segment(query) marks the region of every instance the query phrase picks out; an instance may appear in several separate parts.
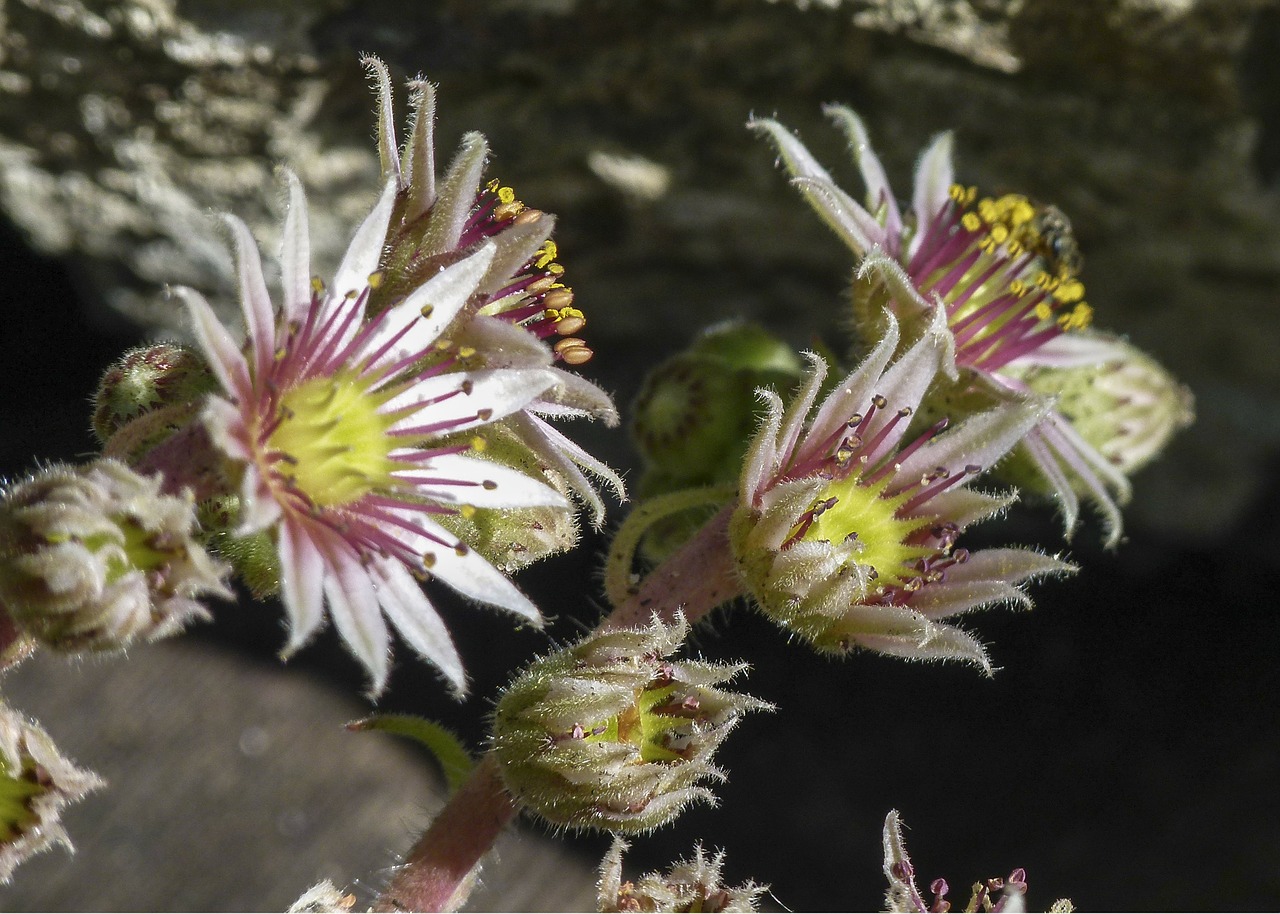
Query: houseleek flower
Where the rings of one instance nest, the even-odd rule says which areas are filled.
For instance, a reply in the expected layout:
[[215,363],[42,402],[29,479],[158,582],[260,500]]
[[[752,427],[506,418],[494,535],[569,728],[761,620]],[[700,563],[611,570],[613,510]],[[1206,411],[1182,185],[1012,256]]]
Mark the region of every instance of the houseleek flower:
[[398,145],[390,76],[380,59],[364,58],[376,85],[378,146],[384,177],[396,183],[397,197],[381,265],[388,282],[370,295],[371,314],[389,305],[445,265],[456,262],[486,243],[494,245],[494,253],[449,334],[474,352],[486,367],[544,368],[553,373],[556,383],[501,420],[534,456],[591,508],[596,527],[603,522],[604,504],[584,469],[604,480],[622,500],[626,490],[619,475],[566,437],[548,420],[581,417],[600,418],[612,427],[619,419],[609,395],[563,366],[576,367],[589,361],[593,352],[578,334],[586,325],[586,316],[576,305],[552,233],[555,217],[523,204],[510,186],[484,176],[489,150],[485,136],[474,132],[464,135],[459,151],[441,179],[436,176],[434,141],[435,89],[422,78],[411,82],[412,127],[402,151]]
[[667,911],[730,912],[755,912],[758,899],[768,891],[768,887],[749,880],[740,886],[726,887],[723,883],[722,872],[725,856],[723,850],[709,856],[699,844],[690,858],[677,862],[667,873],[651,872],[643,875],[634,880],[624,880],[622,875],[623,855],[629,845],[621,839],[616,837],[601,865],[596,908],[601,912]]
[[669,627],[655,618],[647,628],[610,631],[592,635],[576,645],[535,662],[515,678],[495,710],[493,748],[508,789],[521,804],[554,824],[577,828],[592,827],[627,833],[648,831],[671,820],[692,801],[715,802],[704,782],[723,779],[723,773],[710,762],[714,753],[745,712],[770,707],[764,703],[717,687],[744,670],[745,666],[667,659],[681,646],[689,627],[682,614]]
[[524,408],[559,382],[546,368],[487,368],[459,371],[459,344],[441,335],[471,299],[497,253],[491,243],[436,271],[400,301],[370,316],[369,295],[384,279],[376,270],[400,188],[389,180],[373,210],[358,229],[330,285],[310,278],[306,201],[299,182],[289,175],[289,208],[283,230],[282,307],[273,311],[256,245],[244,223],[229,216],[248,340],[244,349],[197,292],[179,289],[190,313],[196,338],[220,385],[222,395],[211,397],[202,415],[210,436],[229,462],[229,475],[240,479],[240,537],[268,531],[279,555],[281,595],[292,626],[286,656],[300,648],[322,623],[326,604],[341,636],[370,673],[373,693],[382,691],[389,671],[389,636],[383,613],[418,653],[437,666],[459,692],[466,685],[462,664],[441,620],[418,584],[434,575],[468,598],[508,610],[532,625],[542,624],[538,610],[509,580],[440,523],[442,518],[483,508],[569,507],[563,496],[524,474],[473,456],[485,447],[484,427]]
[[[935,310],[944,315],[953,343],[958,382],[939,394],[954,409],[960,404],[983,406],[1030,390],[1022,374],[1028,369],[1086,358],[1099,365],[1115,353],[1103,339],[1078,333],[1091,323],[1092,313],[1080,278],[1081,257],[1066,216],[1055,207],[1036,204],[1019,194],[980,198],[976,189],[954,183],[950,133],[939,135],[919,158],[910,210],[902,212],[860,119],[849,109],[832,105],[825,110],[847,136],[867,189],[866,207],[842,190],[795,136],[773,120],[754,120],[749,126],[767,135],[776,145],[796,185],[819,214],[860,261],[853,288],[855,328],[869,340],[878,338],[886,307],[900,319],[909,337],[929,323]],[[1107,445],[1091,442],[1062,410],[1053,408],[1027,434],[1021,450],[1046,489],[1058,499],[1068,533],[1075,528],[1080,495],[1090,499],[1104,518],[1108,546],[1118,543],[1123,528],[1119,508],[1131,495],[1126,471],[1106,457]]]
[[784,412],[779,396],[765,391],[766,414],[748,453],[740,483],[739,504],[730,523],[730,540],[743,582],[766,614],[822,651],[842,653],[858,646],[913,659],[962,659],[991,670],[986,651],[978,639],[943,620],[990,603],[1030,603],[1016,585],[1031,578],[1072,569],[1062,561],[1025,549],[989,549],[971,553],[956,544],[967,525],[1005,509],[1014,496],[982,494],[967,487],[1041,420],[1046,407],[1039,401],[1011,402],[974,416],[947,433],[945,418],[912,439],[907,433],[910,419],[937,374],[952,359],[951,337],[940,316],[896,362],[888,364],[899,343],[897,321],[887,314],[884,337],[859,368],[836,386],[816,410],[812,409],[826,374],[826,363],[812,355],[813,371]]
[[233,596],[222,582],[227,570],[213,560],[195,538],[196,518],[191,499],[162,493],[160,477],[143,477],[115,460],[100,459],[83,466],[52,466],[11,487],[0,499],[0,612],[6,611],[21,630],[48,647],[65,652],[120,651],[138,640],[156,640],[177,633],[190,621],[209,617],[201,602],[211,596],[229,599]]
[[16,867],[30,857],[59,843],[71,850],[71,842],[60,820],[61,809],[104,785],[95,774],[78,768],[63,756],[45,731],[0,701],[0,884],[7,883]]

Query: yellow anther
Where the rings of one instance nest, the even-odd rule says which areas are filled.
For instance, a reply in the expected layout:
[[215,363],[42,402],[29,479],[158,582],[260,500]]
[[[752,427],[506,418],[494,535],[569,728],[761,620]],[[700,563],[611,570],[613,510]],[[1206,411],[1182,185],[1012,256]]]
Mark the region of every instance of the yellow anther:
[[1059,325],[1065,330],[1084,329],[1091,323],[1092,308],[1082,301],[1073,310],[1069,315],[1064,315],[1059,318]]
[[536,258],[534,261],[534,266],[539,269],[545,268],[556,258],[559,249],[553,240],[548,239],[539,250]]
[[971,204],[975,199],[977,195],[977,187],[971,185],[966,188],[964,192],[964,202],[966,205]]
[[1036,317],[1041,320],[1048,320],[1052,315],[1052,309],[1050,305],[1043,301],[1036,305],[1034,312]]
[[458,349],[457,355],[464,359],[469,358],[475,355],[477,350],[473,347],[469,346],[463,346]]
[[1009,288],[1010,292],[1016,296],[1021,297],[1027,293],[1027,286],[1023,281],[1015,279],[1010,283]]
[[546,268],[547,271],[554,276],[562,275],[564,271],[564,267],[558,263],[550,263]]
[[487,448],[487,441],[484,437],[476,435],[470,440],[470,445],[473,451],[482,452]]
[[983,222],[975,213],[969,212],[962,217],[961,222],[962,227],[968,231],[975,232],[981,228]]
[[524,210],[524,204],[520,201],[513,201],[515,202],[501,204],[496,207],[493,212],[493,218],[498,221],[505,221],[514,218]]
[[497,196],[501,204],[511,204],[516,200],[513,188],[506,186],[501,186],[497,191]]
[[430,569],[434,567],[437,563],[437,559],[434,553],[427,552],[423,554],[422,561],[425,568]]
[[1006,249],[1010,256],[1018,256],[1024,249],[1022,244],[1018,239],[1014,239],[1007,242]]
[[989,235],[984,237],[978,242],[978,246],[987,254],[994,254],[998,246],[994,240]]
[[1009,229],[1002,223],[995,223],[990,230],[990,236],[996,244],[1003,244],[1009,237]]
[[950,199],[957,203],[962,204],[965,202],[966,189],[957,183],[953,183],[949,188],[948,192]]
[[375,290],[379,288],[383,281],[385,275],[380,271],[376,271],[368,276],[367,281],[370,289]]
[[423,318],[430,318],[434,311],[435,306],[432,304],[426,304],[420,309],[420,313]]
[[476,509],[474,506],[467,504],[459,505],[459,512],[463,518],[468,519],[472,518],[476,514]]
[[572,303],[574,296],[571,290],[561,285],[558,289],[554,288],[547,293],[543,300],[544,307],[551,309],[562,309],[567,307]]
[[1035,217],[1036,212],[1034,206],[1024,197],[1018,196],[1017,200],[1012,207],[1009,218],[1011,223],[1015,226],[1019,226],[1032,221]]
[[1085,290],[1083,284],[1078,280],[1071,278],[1062,282],[1054,296],[1062,303],[1071,303],[1079,301],[1084,297]]
[[318,294],[324,293],[325,285],[322,279],[315,275],[311,280],[310,285],[312,292]]
[[996,221],[998,214],[995,202],[990,198],[985,198],[977,205],[977,211],[983,221],[990,223]]
[[489,181],[486,185],[486,190],[491,193],[496,192],[500,185],[500,181],[495,178]]

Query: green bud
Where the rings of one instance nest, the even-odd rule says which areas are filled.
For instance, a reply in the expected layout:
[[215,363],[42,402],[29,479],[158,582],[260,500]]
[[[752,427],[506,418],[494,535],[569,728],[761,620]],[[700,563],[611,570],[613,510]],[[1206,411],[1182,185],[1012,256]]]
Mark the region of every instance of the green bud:
[[55,744],[41,728],[0,702],[0,883],[7,883],[16,867],[31,856],[56,844],[71,848],[70,842],[60,822],[60,812],[63,806],[79,799],[104,784],[96,775],[78,768],[60,754]]
[[648,629],[604,632],[538,661],[516,677],[499,702],[494,717],[493,748],[508,789],[520,803],[556,825],[631,833],[646,831],[671,821],[689,802],[715,800],[703,783],[725,777],[710,761],[716,749],[745,712],[769,707],[756,699],[715,688],[745,669],[745,665],[725,665],[665,659],[679,648],[689,628],[681,616],[669,627],[655,619]]
[[203,359],[191,349],[175,343],[160,343],[130,350],[105,372],[94,398],[93,429],[108,455],[135,464],[152,449],[197,416],[205,395],[216,389],[217,383]]
[[142,477],[114,460],[102,459],[80,467],[54,466],[9,489],[0,500],[0,603],[20,629],[49,647],[68,652],[121,650],[137,639],[155,640],[178,632],[189,620],[208,616],[199,600],[209,596],[232,597],[222,582],[225,570],[212,560],[195,538],[195,514],[189,499],[162,494],[160,477]]
[[[1127,476],[1154,459],[1177,431],[1189,426],[1194,419],[1194,395],[1149,355],[1119,338],[1108,338],[1114,357],[1101,363],[1064,368],[1035,367],[1022,373],[1022,380],[1036,393],[1057,397],[1058,410],[1090,445]],[[1091,334],[1102,339],[1104,334]]]
[[[639,486],[641,500],[683,489],[732,483],[737,479],[746,448],[758,424],[760,408],[755,389],[769,386],[786,395],[797,385],[802,375],[801,362],[789,346],[752,324],[726,324],[706,330],[690,349],[667,360],[650,373],[634,405],[632,435],[647,465]],[[688,539],[714,512],[714,507],[683,512],[657,522],[646,535],[643,549],[650,561],[660,560]]]
[[277,550],[269,532],[265,530],[245,536],[237,535],[240,513],[240,500],[238,495],[224,495],[211,498],[199,504],[197,514],[200,529],[205,531],[204,544],[220,558],[230,564],[235,574],[249,589],[256,599],[264,599],[278,593],[280,586],[280,566]]

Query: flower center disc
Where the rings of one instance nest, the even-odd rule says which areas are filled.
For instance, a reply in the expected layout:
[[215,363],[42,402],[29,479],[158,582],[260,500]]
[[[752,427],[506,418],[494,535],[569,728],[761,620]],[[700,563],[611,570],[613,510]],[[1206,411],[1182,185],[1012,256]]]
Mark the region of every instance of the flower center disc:
[[862,546],[855,559],[858,564],[871,566],[877,573],[876,584],[881,587],[897,586],[905,582],[912,563],[936,553],[936,548],[909,544],[907,539],[931,521],[926,517],[899,518],[895,512],[910,497],[907,491],[888,498],[884,494],[885,485],[863,485],[856,476],[835,480],[824,492],[818,503],[813,521],[801,538],[812,541],[825,541],[837,544],[855,538]]
[[347,372],[330,377],[313,378],[289,390],[281,398],[282,421],[267,441],[268,449],[284,455],[287,466],[280,469],[313,504],[324,507],[348,504],[376,489],[393,484],[392,472],[397,466],[388,457],[397,444],[387,433],[395,419],[378,412],[386,398],[370,392],[367,386]]

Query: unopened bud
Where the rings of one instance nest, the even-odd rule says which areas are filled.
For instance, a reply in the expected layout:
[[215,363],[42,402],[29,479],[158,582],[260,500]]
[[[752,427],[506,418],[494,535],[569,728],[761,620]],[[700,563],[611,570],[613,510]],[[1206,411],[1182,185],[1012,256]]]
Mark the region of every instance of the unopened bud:
[[143,477],[114,460],[102,459],[80,467],[55,466],[9,489],[0,500],[0,601],[19,628],[48,646],[65,652],[120,650],[137,639],[155,640],[179,631],[189,620],[208,615],[198,600],[207,596],[232,597],[222,582],[224,571],[195,539],[195,514],[189,499],[162,494],[160,479]]
[[614,631],[590,636],[577,645],[536,662],[516,678],[501,699],[495,712],[493,745],[506,785],[518,802],[555,824],[574,828],[595,827],[627,833],[646,831],[672,820],[689,802],[715,800],[703,783],[725,777],[711,762],[714,752],[745,712],[769,707],[756,699],[716,688],[746,667],[665,659],[677,650],[689,629],[682,616],[671,627],[655,619],[647,629]]
[[108,455],[133,464],[196,416],[207,394],[218,386],[202,357],[186,347],[173,343],[159,343],[130,350],[105,372],[94,398],[93,429]]
[[78,768],[61,755],[49,736],[39,727],[0,702],[0,883],[7,883],[15,868],[29,857],[59,843],[70,849],[71,844],[60,820],[61,808],[104,785],[96,775]]
[[768,891],[768,887],[749,881],[739,886],[727,888],[723,886],[721,873],[725,855],[723,851],[708,856],[700,845],[696,846],[692,857],[678,862],[666,873],[648,873],[633,881],[622,880],[622,856],[628,844],[616,838],[601,866],[596,910],[603,912],[668,911],[729,912],[753,912],[757,910],[757,899]]

